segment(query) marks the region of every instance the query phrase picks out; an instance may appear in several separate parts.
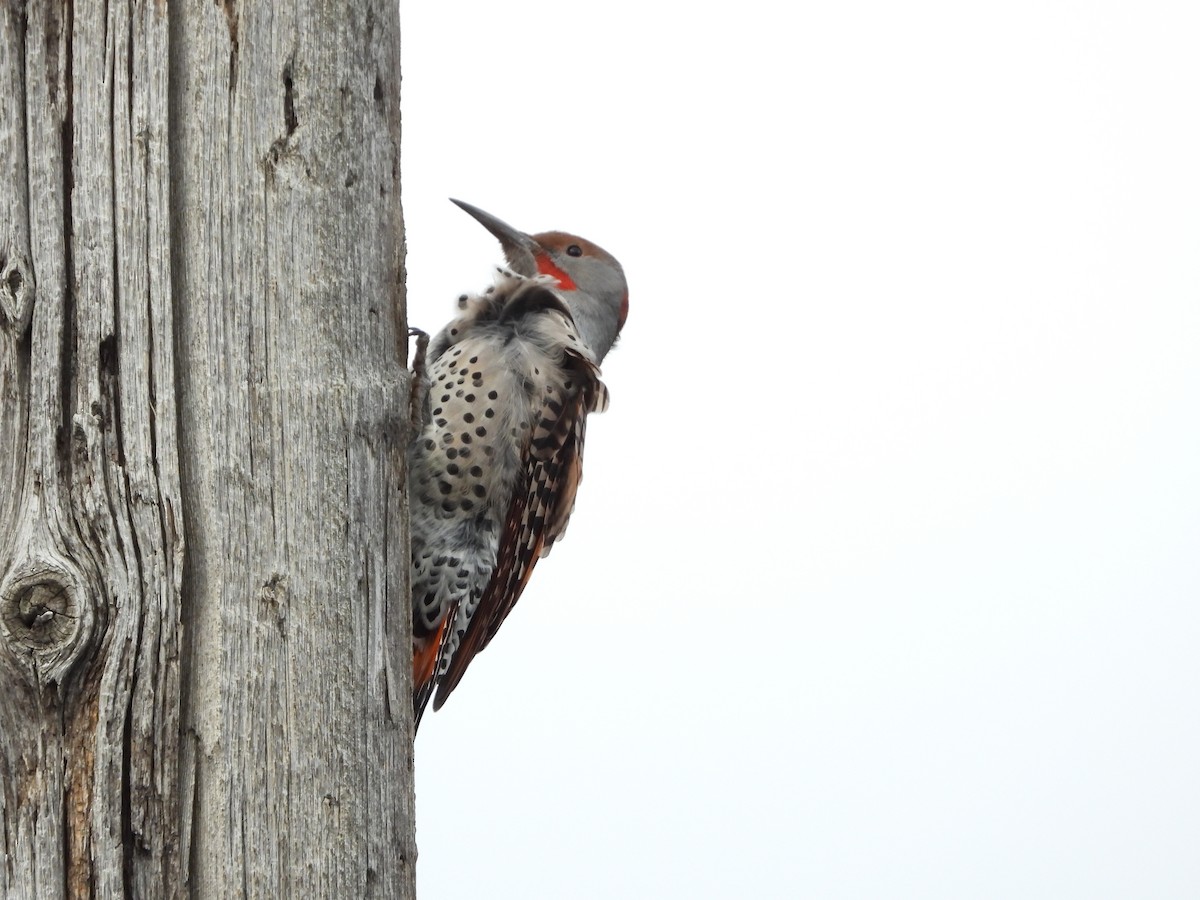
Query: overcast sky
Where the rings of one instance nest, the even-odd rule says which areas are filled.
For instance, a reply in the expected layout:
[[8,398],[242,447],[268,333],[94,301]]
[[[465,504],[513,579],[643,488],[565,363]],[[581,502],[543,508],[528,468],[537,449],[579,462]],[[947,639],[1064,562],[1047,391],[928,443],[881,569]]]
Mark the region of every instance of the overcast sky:
[[444,710],[425,717],[417,744],[419,894],[426,899],[655,898],[1200,898],[1200,6],[1182,2],[657,3],[403,0],[403,169],[411,323],[435,330],[451,316],[456,294],[486,286],[501,252],[492,237],[445,198],[460,197],[528,231],[563,229],[591,238],[622,260],[632,291],[623,339],[603,365],[613,404],[589,423],[584,480],[570,529]]

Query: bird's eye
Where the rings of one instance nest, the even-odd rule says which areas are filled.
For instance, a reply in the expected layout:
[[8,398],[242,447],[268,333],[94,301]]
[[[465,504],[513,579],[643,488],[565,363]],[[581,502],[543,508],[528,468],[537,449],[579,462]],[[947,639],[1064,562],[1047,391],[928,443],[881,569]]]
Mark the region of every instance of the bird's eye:
[[568,246],[566,251],[569,256],[574,257],[581,257],[583,253],[581,246],[572,244],[573,245]]

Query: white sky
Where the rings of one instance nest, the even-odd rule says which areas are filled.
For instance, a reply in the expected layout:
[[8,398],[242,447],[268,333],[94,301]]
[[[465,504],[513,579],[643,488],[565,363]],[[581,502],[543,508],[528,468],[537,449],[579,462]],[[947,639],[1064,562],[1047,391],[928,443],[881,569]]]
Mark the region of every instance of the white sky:
[[404,198],[409,246],[410,322],[435,330],[451,315],[455,295],[487,285],[499,245],[446,197],[461,197],[530,232],[560,227],[591,238],[623,260],[632,290],[626,335],[604,365],[613,406],[590,423],[584,482],[569,533],[443,711],[426,716],[417,745],[419,894],[427,900],[529,898],[1200,898],[1200,7],[1190,3],[1109,2],[706,4],[403,1]]

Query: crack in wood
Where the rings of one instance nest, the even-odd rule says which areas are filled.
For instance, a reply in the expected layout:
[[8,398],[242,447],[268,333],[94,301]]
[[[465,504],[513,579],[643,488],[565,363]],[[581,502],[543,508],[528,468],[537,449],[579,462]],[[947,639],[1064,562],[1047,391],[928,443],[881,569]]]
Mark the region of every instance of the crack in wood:
[[239,44],[239,14],[235,0],[216,0],[216,4],[223,10],[226,18],[230,40],[229,63],[229,79],[228,90],[232,94],[237,84],[238,72]]
[[[77,356],[75,310],[76,279],[74,253],[73,199],[74,179],[74,141],[73,54],[72,50],[73,6],[68,2],[64,5],[65,21],[61,24],[64,44],[65,70],[63,78],[64,98],[60,138],[62,162],[62,216],[65,283],[63,287],[63,299],[60,356],[60,408],[61,416],[58,433],[58,450],[60,465],[69,472],[71,423],[73,418],[74,400],[71,389],[75,374],[75,361]],[[57,71],[48,81],[52,85],[57,84]]]
[[298,122],[295,109],[294,78],[293,70],[295,57],[293,53],[288,59],[284,66],[282,73],[282,78],[284,89],[284,116],[286,131],[286,137],[290,137],[296,130]]

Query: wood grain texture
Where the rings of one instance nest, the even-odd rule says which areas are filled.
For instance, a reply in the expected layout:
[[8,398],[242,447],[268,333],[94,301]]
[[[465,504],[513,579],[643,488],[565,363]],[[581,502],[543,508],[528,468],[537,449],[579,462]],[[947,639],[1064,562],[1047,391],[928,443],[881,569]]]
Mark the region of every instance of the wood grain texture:
[[278,5],[194,0],[108,3],[44,2],[0,6],[0,304],[0,897],[412,897],[414,859],[404,443],[407,431],[403,298],[403,231],[399,205],[398,10],[388,3]]
[[401,357],[402,229],[399,206],[398,10],[393,3],[223,4],[186,2],[171,32],[173,107],[179,116],[172,160],[177,170],[175,284],[187,301],[179,304],[181,452],[189,541],[185,620],[190,641],[184,768],[190,796],[189,886],[199,897],[411,897],[413,854],[409,704],[407,557],[400,449],[406,436],[407,386]]
[[0,560],[0,756],[4,786],[0,809],[6,866],[0,869],[0,894],[6,897],[163,896],[162,888],[180,882],[178,769],[182,552],[169,272],[166,72],[151,64],[166,58],[166,21],[152,9],[122,5],[33,3],[22,9],[6,4],[0,24],[0,74],[6,106],[2,132],[5,281],[2,350],[3,444],[12,454],[4,465]]

